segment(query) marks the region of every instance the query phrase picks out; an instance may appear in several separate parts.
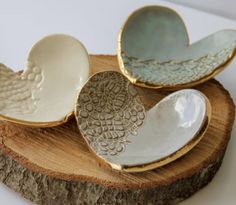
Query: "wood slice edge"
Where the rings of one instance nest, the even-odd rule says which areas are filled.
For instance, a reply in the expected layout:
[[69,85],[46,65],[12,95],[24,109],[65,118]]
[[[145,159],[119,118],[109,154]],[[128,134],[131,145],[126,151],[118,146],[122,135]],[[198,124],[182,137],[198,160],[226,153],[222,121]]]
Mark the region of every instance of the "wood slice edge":
[[[198,167],[196,167],[187,174],[177,176],[169,180],[164,184],[160,184],[150,183],[146,186],[138,187],[121,187],[93,178],[80,177],[71,175],[65,175],[58,173],[56,173],[33,164],[25,158],[19,155],[4,145],[4,139],[0,139],[0,180],[9,187],[19,193],[24,197],[38,204],[48,204],[52,205],[69,204],[109,204],[113,203],[120,204],[174,204],[187,198],[210,182],[221,165],[228,142],[230,138],[232,126],[234,121],[235,113],[235,107],[232,99],[228,91],[224,89],[222,85],[217,80],[212,80],[217,87],[222,91],[227,98],[229,106],[229,128],[219,150],[217,150]],[[108,58],[113,58],[115,56],[106,55],[102,55]]]
[[[60,173],[46,169],[33,163],[26,158],[20,155],[9,148],[4,144],[4,137],[0,139],[0,153],[10,157],[18,163],[29,170],[37,173],[41,173],[50,177],[64,180],[83,181],[88,181],[94,183],[103,185],[112,188],[116,188],[118,187],[122,189],[136,189],[140,186],[121,186],[120,184],[112,183],[98,179],[94,177],[88,177],[83,175],[81,176],[65,174]],[[206,168],[211,164],[218,160],[218,157],[222,155],[225,151],[227,147],[228,142],[230,138],[235,116],[235,106],[233,101],[228,91],[224,89],[224,88],[218,81],[213,79],[214,83],[227,97],[229,108],[228,114],[229,118],[229,123],[226,135],[222,141],[219,149],[217,149],[213,152],[211,156],[205,159],[202,164],[191,169],[190,169],[188,173],[179,174],[179,175],[172,178],[168,178],[168,181],[164,181],[163,183],[148,182],[144,184],[142,184],[142,188],[150,188],[162,185],[167,186],[175,181],[183,178],[187,178],[193,174],[198,172]],[[0,170],[1,172],[1,165]]]
[[[34,165],[8,148],[4,146],[4,141],[0,142],[0,180],[9,187],[20,194],[24,197],[38,204],[63,205],[70,204],[109,204],[113,203],[120,204],[175,204],[187,198],[206,185],[212,180],[221,165],[228,142],[230,138],[231,129],[229,129],[221,150],[217,150],[211,158],[206,159],[205,164],[196,172],[188,176],[180,176],[164,186],[159,185],[142,188],[133,187],[135,188],[114,187],[115,185],[104,184],[100,181],[86,180],[86,178],[78,180],[72,176],[68,177],[58,175],[35,165]],[[230,97],[228,99],[231,107],[230,120],[232,126],[235,114],[234,103]],[[222,88],[226,95],[231,96],[229,94],[218,81],[215,80],[216,84]]]
[[98,204],[145,204],[175,204],[189,197],[211,181],[220,167],[224,156],[225,151],[224,149],[215,161],[191,176],[177,180],[166,186],[158,186],[150,188],[125,189],[106,186],[92,182],[80,180],[82,181],[65,180],[52,177],[43,173],[33,171],[25,167],[9,156],[0,151],[0,181],[2,182],[10,188],[19,193],[24,197],[38,204],[62,205],[73,204],[89,204],[93,205]]

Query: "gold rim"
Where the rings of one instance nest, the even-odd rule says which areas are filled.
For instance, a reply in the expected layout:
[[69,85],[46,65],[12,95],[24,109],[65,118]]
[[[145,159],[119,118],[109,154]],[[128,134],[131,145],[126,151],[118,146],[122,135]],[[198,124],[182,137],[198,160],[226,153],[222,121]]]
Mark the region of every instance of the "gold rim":
[[[209,74],[203,77],[198,80],[187,83],[182,84],[170,85],[154,84],[146,82],[141,81],[129,75],[128,71],[125,67],[121,54],[122,50],[122,37],[123,31],[126,27],[127,23],[128,23],[132,16],[139,12],[148,8],[158,7],[169,10],[175,13],[182,21],[186,31],[188,43],[186,46],[188,47],[191,46],[187,29],[182,17],[174,10],[170,8],[161,6],[151,5],[150,6],[146,6],[136,10],[129,15],[126,20],[123,26],[122,26],[118,35],[118,42],[117,55],[119,67],[123,75],[125,75],[130,81],[132,83],[141,87],[149,88],[153,89],[174,90],[175,90],[192,87],[196,86],[207,81],[215,76],[226,68],[230,63],[232,61],[236,54],[236,46],[234,49],[232,53],[226,62],[220,65],[216,68]],[[236,30],[230,29],[228,29],[234,31]]]
[[57,121],[45,122],[37,122],[21,120],[14,118],[13,118],[6,116],[0,114],[0,120],[6,121],[22,125],[37,127],[51,127],[60,125],[65,123],[74,116],[73,115],[74,112],[72,112],[67,115],[61,120]]

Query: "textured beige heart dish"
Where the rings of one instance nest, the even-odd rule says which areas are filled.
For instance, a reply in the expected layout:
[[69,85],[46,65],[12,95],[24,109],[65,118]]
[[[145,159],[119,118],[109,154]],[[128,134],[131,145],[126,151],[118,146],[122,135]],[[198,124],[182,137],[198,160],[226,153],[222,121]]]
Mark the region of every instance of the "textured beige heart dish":
[[208,127],[211,115],[211,107],[209,102],[205,95],[199,91],[192,89],[187,89],[175,92],[166,97],[149,110],[145,110],[138,93],[134,86],[120,73],[113,71],[107,71],[98,73],[92,76],[82,89],[79,95],[75,112],[78,125],[82,135],[93,153],[106,164],[115,169],[130,172],[138,172],[153,169],[164,165],[173,161],[191,150],[200,140]]
[[0,63],[0,118],[9,121],[34,126],[54,126],[66,122],[72,114],[78,93],[83,85],[87,80],[89,76],[89,57],[85,48],[77,39],[67,35],[58,34],[45,37],[34,45],[29,53],[27,61],[27,66],[21,74],[15,73],[10,69],[4,65]]

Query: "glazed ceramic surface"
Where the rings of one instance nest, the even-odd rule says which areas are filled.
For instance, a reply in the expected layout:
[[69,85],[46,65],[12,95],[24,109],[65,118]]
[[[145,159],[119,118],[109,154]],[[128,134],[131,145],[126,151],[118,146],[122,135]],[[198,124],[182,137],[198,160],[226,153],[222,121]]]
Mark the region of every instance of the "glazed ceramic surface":
[[53,126],[65,122],[72,113],[77,97],[78,92],[89,77],[89,60],[87,52],[82,44],[76,39],[70,36],[64,35],[52,35],[44,38],[34,45],[29,54],[26,67],[21,74],[15,73],[9,68],[2,64],[0,66],[0,117],[6,120],[13,121],[18,123],[39,126]]
[[168,8],[157,6],[148,6],[140,9],[134,12],[127,20],[119,36],[118,58],[122,72],[134,83],[143,86],[153,88],[166,88],[189,87],[203,82],[214,76],[224,68],[226,63],[235,56],[236,42],[236,31],[232,30],[223,30],[215,33],[193,44],[189,45],[189,40],[186,28],[183,21],[176,12]]
[[206,97],[200,91],[189,89],[183,90],[173,93],[165,98],[148,111],[146,112],[136,89],[122,74],[112,71],[98,73],[92,76],[82,89],[79,95],[75,114],[79,128],[82,134],[92,151],[114,169],[136,172],[156,168],[172,161],[189,151],[199,141],[206,129],[210,119],[210,105]]

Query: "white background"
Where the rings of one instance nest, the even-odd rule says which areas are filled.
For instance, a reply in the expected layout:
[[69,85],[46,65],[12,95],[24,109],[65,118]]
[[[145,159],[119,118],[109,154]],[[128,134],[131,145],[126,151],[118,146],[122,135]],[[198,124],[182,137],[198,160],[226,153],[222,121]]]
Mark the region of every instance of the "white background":
[[[129,13],[135,9],[148,4],[157,4],[166,5],[177,10],[183,18],[189,31],[190,38],[192,42],[197,40],[215,31],[226,28],[236,28],[236,21],[223,18],[164,1],[120,0],[119,1],[105,0],[94,1],[90,0],[83,1],[75,0],[42,0],[38,1],[26,0],[10,0],[6,1],[0,0],[0,61],[17,70],[24,67],[24,64],[27,57],[27,53],[32,45],[41,38],[46,35],[54,33],[64,33],[72,35],[81,40],[85,45],[90,53],[111,54],[115,54],[117,46],[117,35],[120,28]],[[181,203],[183,205],[220,205],[224,204],[231,205],[235,205],[236,197],[236,179],[235,175],[236,165],[236,130],[234,126],[231,140],[227,150],[224,162],[221,168],[212,182],[206,187],[187,200]],[[236,100],[236,59],[226,70],[217,77],[231,93],[232,97]],[[22,198],[4,185],[0,183],[0,205],[26,205],[32,203]],[[236,7],[234,0],[228,0],[233,3],[232,7]]]
[[236,1],[234,0],[168,0],[168,1],[181,4],[184,5],[194,8],[202,10],[207,12],[211,12],[225,17],[231,18],[236,20]]

